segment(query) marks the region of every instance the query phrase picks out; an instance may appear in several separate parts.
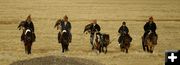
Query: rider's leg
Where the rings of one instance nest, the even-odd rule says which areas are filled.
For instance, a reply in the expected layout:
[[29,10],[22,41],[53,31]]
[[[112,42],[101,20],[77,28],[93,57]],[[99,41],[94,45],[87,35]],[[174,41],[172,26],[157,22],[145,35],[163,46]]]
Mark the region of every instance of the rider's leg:
[[34,32],[33,33],[34,41],[36,41],[36,36]]
[[120,38],[120,42],[122,45],[123,40],[123,36],[121,34]]
[[92,46],[92,49],[94,49],[93,44],[94,34],[90,34],[90,42]]
[[58,42],[61,43],[61,33],[59,31],[58,36]]
[[71,44],[72,39],[72,35],[73,34],[69,33],[70,35],[69,41]]
[[21,41],[25,40],[24,39],[24,35],[25,37],[24,31],[21,36]]

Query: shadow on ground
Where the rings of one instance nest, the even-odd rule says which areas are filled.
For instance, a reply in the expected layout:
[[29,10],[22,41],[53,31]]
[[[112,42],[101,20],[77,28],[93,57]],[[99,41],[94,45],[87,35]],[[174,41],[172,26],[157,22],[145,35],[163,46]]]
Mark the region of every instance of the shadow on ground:
[[14,62],[11,64],[9,65],[103,65],[103,64],[90,60],[81,58],[73,57],[69,57],[61,56],[63,57],[59,56],[46,56],[47,57],[32,58],[34,59],[23,60],[15,62]]

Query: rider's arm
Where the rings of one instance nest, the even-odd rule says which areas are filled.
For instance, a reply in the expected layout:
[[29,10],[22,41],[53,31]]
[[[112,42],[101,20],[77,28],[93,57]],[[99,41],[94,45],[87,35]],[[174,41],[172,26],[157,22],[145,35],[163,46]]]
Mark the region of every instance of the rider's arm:
[[123,27],[121,26],[118,31],[121,35],[123,28]]
[[148,24],[147,22],[144,26],[144,31],[148,31]]
[[126,32],[129,33],[129,30],[127,26],[126,28]]

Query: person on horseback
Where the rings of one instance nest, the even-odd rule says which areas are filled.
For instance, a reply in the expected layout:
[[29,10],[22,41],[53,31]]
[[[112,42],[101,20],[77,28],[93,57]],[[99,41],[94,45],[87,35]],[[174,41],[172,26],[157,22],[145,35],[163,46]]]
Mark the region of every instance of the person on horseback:
[[[101,29],[101,27],[97,24],[97,20],[91,20],[93,21],[89,24],[91,24],[90,29],[91,30],[90,35],[90,43],[93,44],[94,34],[96,31],[98,35]],[[92,49],[93,49],[93,48],[92,47]]]
[[[122,45],[124,37],[126,34],[129,34],[129,30],[127,26],[126,27],[126,22],[123,22],[121,27],[119,28],[118,33],[120,33],[120,36],[118,42],[119,40],[119,44],[120,42]],[[130,37],[130,36],[129,35],[129,37]]]
[[[64,19],[60,21],[60,32],[68,32],[70,36],[69,39],[70,44],[72,40],[71,28],[71,24],[68,20],[68,18],[66,14],[63,18]],[[60,36],[58,37],[61,37],[61,34],[59,34]],[[60,40],[59,42],[61,42]]]
[[31,20],[31,15],[29,15],[26,20],[25,19],[24,26],[25,30],[23,30],[23,32],[21,36],[21,41],[25,41],[24,40],[25,31],[26,29],[30,29],[32,31],[34,39],[32,40],[35,41],[36,39],[36,37],[34,31],[34,25],[32,21]]
[[156,37],[157,36],[156,31],[156,27],[157,29],[156,25],[153,20],[153,19],[152,15],[149,19],[148,23],[147,21],[146,24],[144,26],[144,32],[145,30],[143,37],[144,40],[145,38],[148,34],[150,32],[155,33]]

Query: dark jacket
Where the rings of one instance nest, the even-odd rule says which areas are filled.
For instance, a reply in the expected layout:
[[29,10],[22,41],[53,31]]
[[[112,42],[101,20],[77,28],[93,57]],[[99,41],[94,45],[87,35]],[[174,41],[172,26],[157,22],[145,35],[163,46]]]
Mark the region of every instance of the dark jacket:
[[65,22],[63,21],[60,22],[61,30],[61,31],[65,30],[69,32],[70,32],[71,28],[71,23],[69,22],[67,22],[65,26]]
[[150,22],[147,22],[144,26],[144,30],[145,32],[150,31],[155,32],[156,30],[156,25],[153,21],[150,25]]
[[32,21],[29,23],[26,21],[24,25],[25,30],[26,29],[30,28],[32,31],[33,33],[34,31],[34,25]]
[[124,34],[128,34],[129,32],[129,30],[127,26],[121,26],[118,31],[121,35]]
[[93,25],[92,23],[90,29],[92,31],[91,34],[94,34],[97,30],[99,32],[101,29],[99,25],[97,24]]

